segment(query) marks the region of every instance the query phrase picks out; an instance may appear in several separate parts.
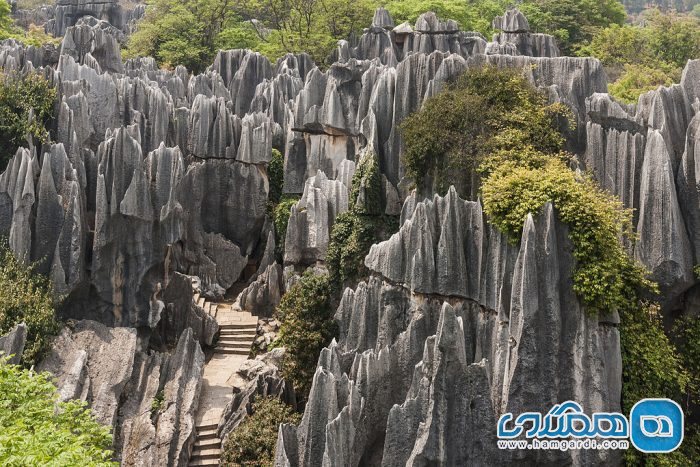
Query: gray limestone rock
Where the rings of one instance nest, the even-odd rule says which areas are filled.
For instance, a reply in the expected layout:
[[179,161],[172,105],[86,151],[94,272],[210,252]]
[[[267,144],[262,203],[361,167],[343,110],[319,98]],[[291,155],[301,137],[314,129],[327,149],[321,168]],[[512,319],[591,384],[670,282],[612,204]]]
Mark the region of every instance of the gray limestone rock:
[[87,401],[99,422],[112,427],[116,426],[120,398],[132,372],[136,347],[136,330],[131,328],[109,328],[97,322],[85,320],[77,322],[71,327],[65,327],[52,345],[52,349],[36,368],[40,371],[48,371],[56,377],[61,400],[80,399]]
[[26,342],[27,332],[27,327],[24,323],[20,323],[12,328],[7,334],[0,336],[0,355],[4,358],[8,358],[7,363],[12,364],[19,364],[21,360]]

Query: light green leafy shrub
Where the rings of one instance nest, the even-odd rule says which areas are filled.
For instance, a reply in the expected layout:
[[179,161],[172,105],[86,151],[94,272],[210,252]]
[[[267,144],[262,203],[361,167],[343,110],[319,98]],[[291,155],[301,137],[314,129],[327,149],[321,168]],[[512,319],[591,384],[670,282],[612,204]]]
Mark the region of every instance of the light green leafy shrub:
[[118,465],[110,461],[112,454],[111,448],[112,440],[108,427],[102,426],[96,421],[84,402],[78,401],[58,402],[58,395],[50,373],[37,373],[0,361],[0,464],[9,467],[56,465],[72,466],[77,465],[104,466],[113,466]]

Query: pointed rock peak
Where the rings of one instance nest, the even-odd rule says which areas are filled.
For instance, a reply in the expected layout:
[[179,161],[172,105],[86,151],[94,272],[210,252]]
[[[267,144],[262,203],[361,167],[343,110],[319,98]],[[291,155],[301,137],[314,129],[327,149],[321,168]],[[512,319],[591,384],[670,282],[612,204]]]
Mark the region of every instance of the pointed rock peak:
[[378,7],[375,11],[372,23],[372,26],[375,27],[387,29],[391,29],[394,28],[394,22],[389,12],[384,7]]
[[493,20],[492,25],[493,29],[500,30],[504,32],[517,33],[525,33],[530,31],[528,20],[522,12],[517,7],[506,11],[503,16],[498,16]]
[[525,221],[521,238],[521,245],[525,246],[531,242],[534,242],[536,233],[535,223],[532,214],[528,213]]

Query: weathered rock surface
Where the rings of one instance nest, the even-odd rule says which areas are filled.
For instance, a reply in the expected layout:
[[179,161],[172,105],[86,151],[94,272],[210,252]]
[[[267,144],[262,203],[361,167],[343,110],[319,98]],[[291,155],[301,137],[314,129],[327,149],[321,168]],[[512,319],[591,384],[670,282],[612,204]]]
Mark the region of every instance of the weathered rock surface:
[[225,410],[218,428],[219,437],[223,440],[227,439],[229,433],[233,430],[249,415],[253,413],[252,406],[257,398],[274,397],[281,400],[296,409],[296,397],[293,387],[285,382],[280,373],[279,369],[284,353],[284,349],[274,349],[269,353],[259,356],[254,359],[248,360],[242,364],[237,373],[243,382],[243,387],[240,391],[235,393]]
[[[547,205],[543,214],[526,221],[520,246],[514,246],[491,227],[484,227],[479,203],[460,200],[453,190],[445,197],[416,203],[409,199],[404,207],[404,224],[390,240],[373,246],[365,262],[374,274],[354,290],[346,289],[336,315],[341,328],[340,341],[323,350],[301,425],[280,430],[276,459],[289,465],[423,465],[427,464],[458,465],[596,463],[615,462],[615,455],[607,452],[518,452],[512,456],[495,449],[495,421],[502,412],[544,411],[559,400],[579,400],[586,411],[619,410],[621,371],[618,330],[607,321],[584,311],[571,288],[572,255],[566,228],[560,224],[551,205]],[[586,377],[576,377],[580,368],[586,368]]]
[[27,334],[27,328],[24,323],[20,323],[11,329],[7,334],[0,336],[0,355],[3,357],[9,357],[7,361],[10,364],[19,364],[25,347]]

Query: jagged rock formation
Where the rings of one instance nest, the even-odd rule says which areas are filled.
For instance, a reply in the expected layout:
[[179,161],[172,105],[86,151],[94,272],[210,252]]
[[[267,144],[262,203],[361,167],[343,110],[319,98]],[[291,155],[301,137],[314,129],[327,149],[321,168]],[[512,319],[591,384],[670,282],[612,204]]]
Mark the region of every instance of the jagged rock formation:
[[[115,27],[125,32],[130,31],[133,27],[133,23],[145,15],[145,4],[137,3],[124,5],[114,0],[100,0],[96,1],[86,0],[57,0],[52,17],[45,25],[46,32],[57,37],[63,36],[67,29],[75,24],[81,17],[88,15],[108,22]],[[35,24],[44,24],[40,21]]]
[[0,337],[0,355],[3,357],[9,357],[7,362],[11,364],[19,364],[25,347],[27,334],[27,327],[23,322],[14,327],[6,334]]
[[[115,452],[124,465],[187,465],[190,450],[194,441],[194,413],[197,407],[205,356],[189,328],[182,333],[172,353],[146,353],[137,349],[137,331],[132,328],[110,328],[93,321],[79,321],[72,326],[64,328],[47,356],[37,368],[41,371],[49,371],[56,377],[61,400],[82,399],[88,402],[98,421],[115,428]],[[162,401],[156,414],[151,413],[153,400],[159,395]]]
[[[614,318],[595,316],[583,310],[572,290],[571,273],[574,264],[566,227],[562,226],[550,204],[539,217],[526,220],[520,246],[509,243],[502,234],[485,224],[479,203],[460,200],[453,189],[446,196],[418,202],[414,198],[405,201],[402,228],[389,240],[373,246],[364,263],[374,274],[354,290],[346,289],[336,317],[341,326],[340,341],[323,350],[301,426],[281,429],[277,458],[278,465],[420,465],[431,464],[458,465],[595,463],[614,461],[616,454],[592,452],[518,452],[510,454],[495,449],[495,421],[502,412],[543,411],[558,401],[574,399],[591,411],[618,411],[621,380],[619,337]],[[585,379],[575,377],[580,368],[588,369]]]
[[694,60],[687,63],[681,83],[670,87],[660,87],[641,96],[637,105],[623,106],[615,102],[606,94],[593,94],[586,101],[586,151],[582,161],[585,168],[592,171],[603,187],[620,197],[625,206],[635,210],[634,220],[639,239],[634,247],[634,256],[651,271],[652,277],[661,287],[664,308],[668,311],[690,310],[688,301],[696,292],[697,282],[692,270],[699,260],[697,214],[700,200],[695,159],[697,135],[698,84],[700,80],[700,61]]
[[268,397],[274,397],[283,401],[292,407],[296,409],[296,397],[293,387],[285,382],[281,375],[279,370],[284,353],[284,349],[275,349],[268,353],[247,361],[238,369],[237,376],[243,380],[242,390],[236,393],[226,408],[217,432],[220,439],[224,440],[224,446],[230,432],[234,430],[245,418],[252,413],[252,406],[257,398]]
[[558,57],[560,53],[555,40],[553,36],[547,34],[535,33],[531,33],[527,18],[517,8],[506,11],[504,15],[497,17],[493,20],[492,27],[500,32],[494,35],[493,42],[498,44],[502,47],[510,45],[514,46],[517,54],[522,55],[545,57]]
[[[500,31],[491,43],[477,33],[460,31],[457,23],[425,13],[412,25],[396,25],[385,10],[378,10],[372,24],[356,42],[339,42],[335,63],[323,72],[304,54],[284,56],[275,63],[249,50],[220,51],[208,71],[194,76],[183,67],[162,71],[150,57],[121,62],[117,47],[129,21],[105,4],[66,2],[56,5],[56,19],[47,28],[65,36],[61,49],[26,47],[11,40],[0,42],[0,66],[4,71],[41,72],[59,91],[50,142],[19,149],[0,178],[0,230],[19,259],[35,261],[67,298],[61,313],[67,318],[86,319],[61,334],[45,367],[55,372],[67,397],[86,397],[104,420],[116,427],[115,442],[123,463],[180,464],[187,462],[203,358],[199,345],[212,345],[217,326],[192,301],[193,285],[203,295],[220,297],[253,268],[258,267],[238,301],[240,306],[267,315],[302,267],[322,267],[334,218],[348,208],[351,180],[362,153],[376,154],[382,179],[384,214],[401,214],[399,233],[371,250],[365,261],[373,275],[353,290],[346,290],[337,314],[342,337],[322,353],[302,425],[279,430],[278,465],[397,465],[408,463],[598,464],[618,461],[610,452],[529,452],[510,455],[492,451],[493,420],[506,411],[546,410],[555,402],[575,398],[588,411],[618,409],[621,368],[616,316],[593,316],[584,311],[571,290],[571,246],[552,206],[526,222],[519,248],[486,224],[478,200],[462,201],[453,193],[424,201],[410,196],[402,162],[401,122],[464,70],[485,64],[520,69],[551,100],[569,105],[578,125],[567,144],[603,186],[636,211],[634,221],[640,241],[628,247],[662,285],[664,311],[685,313],[697,304],[700,288],[691,270],[700,260],[699,124],[700,61],[689,61],[680,84],[643,94],[636,106],[619,105],[606,95],[606,75],[596,59],[561,57],[550,36],[531,33],[523,14],[513,9],[493,23]],[[284,193],[302,195],[289,218],[283,266],[274,261],[274,243],[266,208],[270,187],[266,169],[273,147],[284,153]],[[255,393],[278,392],[280,381],[253,379],[221,426],[232,428]],[[122,349],[105,365],[85,364],[105,358],[109,338]],[[166,411],[150,416],[150,401],[163,390]],[[84,16],[83,6],[111,24]]]

